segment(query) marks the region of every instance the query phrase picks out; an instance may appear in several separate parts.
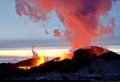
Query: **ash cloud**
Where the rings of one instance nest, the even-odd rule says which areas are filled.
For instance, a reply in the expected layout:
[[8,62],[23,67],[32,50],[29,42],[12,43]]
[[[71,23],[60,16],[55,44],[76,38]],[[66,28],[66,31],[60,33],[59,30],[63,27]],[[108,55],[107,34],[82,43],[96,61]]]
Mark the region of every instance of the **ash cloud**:
[[50,18],[48,17],[51,12],[55,11],[59,19],[64,25],[66,30],[62,33],[55,29],[54,34],[55,35],[59,38],[65,39],[66,41],[70,42],[70,46],[74,49],[80,47],[87,47],[95,43],[99,40],[99,38],[105,35],[114,35],[114,30],[115,26],[114,19],[109,17],[107,24],[105,25],[100,21],[100,17],[103,16],[109,16],[109,14],[108,14],[112,7],[112,5],[118,0],[15,0],[16,4],[16,13],[21,16],[21,15],[25,15],[35,22],[37,22],[41,20],[44,21],[45,21]]

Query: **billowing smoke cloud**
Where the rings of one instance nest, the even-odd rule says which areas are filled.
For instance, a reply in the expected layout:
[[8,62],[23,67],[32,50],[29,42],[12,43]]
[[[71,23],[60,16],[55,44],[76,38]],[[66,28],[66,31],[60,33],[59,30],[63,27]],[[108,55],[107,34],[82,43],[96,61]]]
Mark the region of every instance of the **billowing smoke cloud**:
[[29,17],[29,18],[35,22],[38,22],[39,20],[43,20],[43,21],[48,19],[49,18],[48,16],[53,10],[56,13],[59,19],[65,26],[66,30],[62,33],[55,29],[54,34],[54,36],[59,37],[61,37],[65,39],[65,40],[70,42],[70,44],[73,48],[82,47],[86,47],[98,41],[99,38],[105,35],[109,35],[114,34],[114,29],[115,25],[114,20],[113,18],[109,18],[107,24],[104,25],[100,20],[100,17],[103,16],[108,16],[108,12],[111,10],[112,4],[113,4],[117,1],[115,0],[16,0],[16,10],[17,14],[21,16],[21,15],[25,15]]

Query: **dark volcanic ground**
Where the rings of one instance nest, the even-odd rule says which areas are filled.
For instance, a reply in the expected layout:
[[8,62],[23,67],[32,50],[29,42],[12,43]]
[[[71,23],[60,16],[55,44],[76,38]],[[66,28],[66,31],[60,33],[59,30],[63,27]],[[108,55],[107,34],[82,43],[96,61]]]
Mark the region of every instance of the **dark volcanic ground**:
[[120,80],[120,55],[116,53],[105,49],[100,47],[94,46],[89,47],[91,48],[83,49],[78,49],[75,51],[73,56],[72,59],[65,59],[61,61],[54,61],[56,58],[50,61],[44,63],[36,67],[33,67],[29,70],[24,70],[16,68],[19,66],[30,65],[31,65],[31,61],[37,61],[33,59],[29,59],[16,63],[13,64],[9,63],[1,63],[0,66],[0,79],[3,80]]

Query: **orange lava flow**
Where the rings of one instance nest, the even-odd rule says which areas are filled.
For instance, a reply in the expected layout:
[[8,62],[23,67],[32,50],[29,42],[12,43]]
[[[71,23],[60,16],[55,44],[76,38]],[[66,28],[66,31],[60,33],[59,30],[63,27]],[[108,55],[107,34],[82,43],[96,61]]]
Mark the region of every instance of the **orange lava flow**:
[[[32,48],[32,52],[33,54],[32,61],[30,61],[31,65],[29,66],[20,66],[18,67],[19,69],[28,70],[32,68],[30,67],[35,67],[40,65],[41,64],[45,63],[47,61],[44,56],[45,55],[42,55],[39,57],[37,52],[33,50],[33,46]],[[53,61],[61,61],[65,59],[72,59],[73,53],[71,52],[67,53],[69,54],[65,54],[60,57],[59,57]]]
[[33,50],[34,47],[32,45],[32,51],[33,55],[32,59],[34,59],[29,63],[33,63],[29,66],[20,66],[18,67],[19,69],[28,70],[32,68],[30,67],[34,67],[38,66],[43,63],[47,61],[46,60],[44,56],[43,55],[39,57],[37,52]]
[[34,59],[36,60],[32,62],[34,62],[34,65],[28,66],[20,66],[18,67],[19,69],[28,70],[32,68],[30,67],[35,67],[40,65],[41,64],[46,62],[46,60],[44,56],[42,56]]
[[[34,62],[34,65],[30,66],[20,66],[17,68],[25,70],[30,70],[32,68],[30,67],[35,67],[40,65],[41,64],[45,63],[47,61],[44,56],[40,56],[40,57],[34,59],[36,60],[32,62]],[[55,60],[53,61],[61,61],[65,59],[72,59],[72,55],[70,54],[64,54],[66,55],[62,55],[62,56]]]
[[28,70],[32,68],[29,66],[21,66],[17,68],[25,70]]

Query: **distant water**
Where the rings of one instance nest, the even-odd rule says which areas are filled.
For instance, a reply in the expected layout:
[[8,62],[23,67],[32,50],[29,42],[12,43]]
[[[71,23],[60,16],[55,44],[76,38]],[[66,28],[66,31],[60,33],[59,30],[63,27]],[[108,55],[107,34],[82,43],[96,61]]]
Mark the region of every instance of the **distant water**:
[[0,59],[0,63],[16,63],[22,61],[22,60],[17,59],[19,60],[7,59]]

